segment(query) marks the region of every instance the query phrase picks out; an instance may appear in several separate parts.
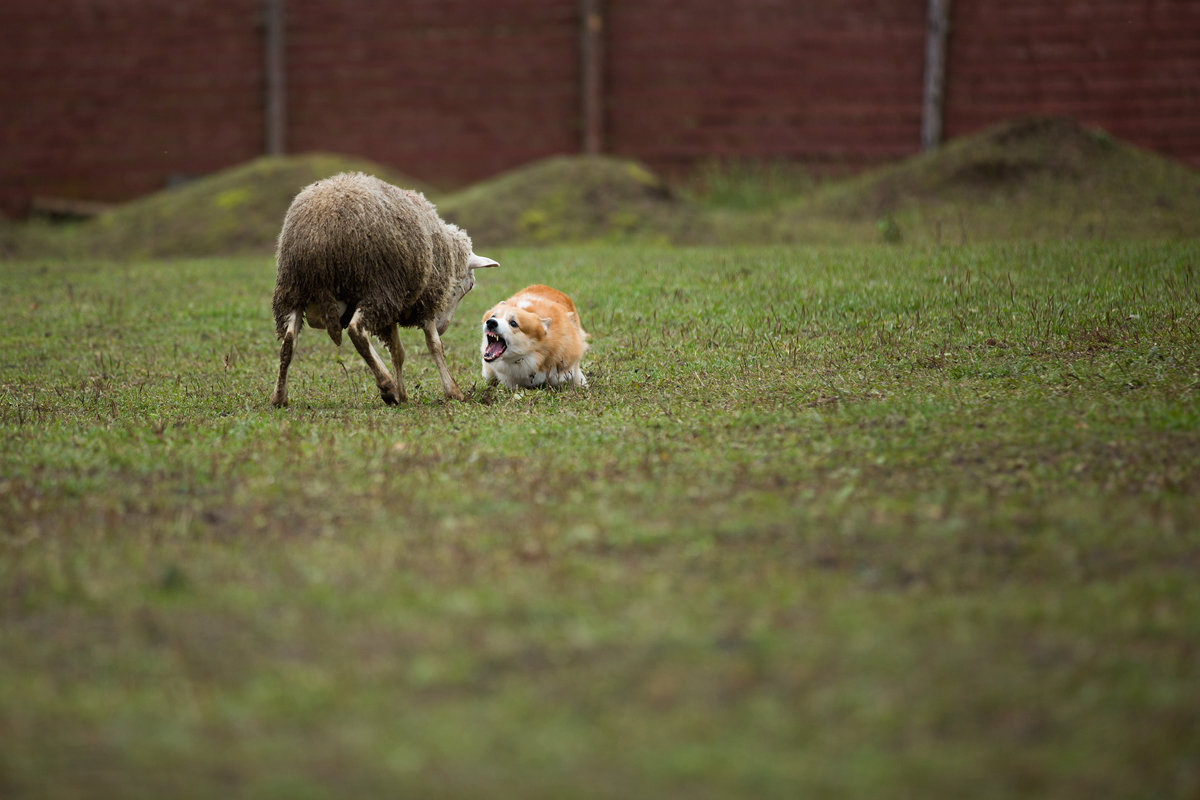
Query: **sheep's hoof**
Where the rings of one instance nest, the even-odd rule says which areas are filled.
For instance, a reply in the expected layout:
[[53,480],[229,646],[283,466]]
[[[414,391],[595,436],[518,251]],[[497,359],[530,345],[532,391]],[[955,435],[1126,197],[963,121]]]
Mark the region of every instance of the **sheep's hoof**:
[[270,400],[271,407],[280,408],[288,406],[289,401],[286,395],[273,394]]
[[391,405],[396,405],[405,402],[407,398],[404,392],[399,390],[394,387],[381,387],[381,397],[386,404]]
[[465,396],[459,389],[455,389],[452,391],[447,391],[446,394],[448,398],[462,402],[466,400]]

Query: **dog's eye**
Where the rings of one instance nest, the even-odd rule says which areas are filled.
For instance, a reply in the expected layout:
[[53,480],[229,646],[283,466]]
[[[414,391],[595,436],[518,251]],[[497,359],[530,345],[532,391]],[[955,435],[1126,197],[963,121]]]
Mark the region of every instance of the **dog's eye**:
[[509,326],[513,328],[517,328],[518,324],[516,320],[509,320]]

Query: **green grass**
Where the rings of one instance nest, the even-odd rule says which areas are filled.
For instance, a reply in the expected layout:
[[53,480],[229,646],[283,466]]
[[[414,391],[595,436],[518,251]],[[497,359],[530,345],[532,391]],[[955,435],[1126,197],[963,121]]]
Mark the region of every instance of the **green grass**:
[[[419,337],[407,330],[409,405],[385,408],[357,355],[309,329],[301,337],[286,411],[267,408],[278,356],[268,312],[273,269],[268,258],[168,262],[0,261],[8,321],[0,335],[0,795],[17,798],[668,797],[1194,797],[1200,788],[1200,245],[1196,243],[807,248],[558,248],[492,252],[504,266],[481,277],[444,341],[467,403],[445,403]],[[538,280],[571,292],[593,339],[587,390],[506,392],[479,386],[477,317],[495,300]]]
[[710,211],[761,212],[771,211],[788,202],[811,193],[821,184],[813,173],[800,165],[781,160],[771,161],[729,161],[711,160],[695,166],[685,183],[686,194],[699,206]]

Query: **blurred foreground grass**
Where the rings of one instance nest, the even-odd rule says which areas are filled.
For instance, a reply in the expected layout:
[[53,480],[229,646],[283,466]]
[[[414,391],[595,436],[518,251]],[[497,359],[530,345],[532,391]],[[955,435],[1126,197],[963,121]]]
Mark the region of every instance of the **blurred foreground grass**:
[[[408,330],[410,404],[385,408],[353,349],[334,350],[319,331],[302,334],[286,411],[266,407],[277,358],[269,313],[270,259],[114,263],[42,261],[0,263],[10,322],[0,330],[0,795],[8,797],[913,797],[1193,797],[1200,788],[1200,348],[1200,244],[919,247],[508,250],[466,301],[446,338],[450,364],[469,401],[443,404],[433,366]],[[570,292],[594,338],[585,391],[507,393],[478,386],[477,316],[495,300],[538,280]]]

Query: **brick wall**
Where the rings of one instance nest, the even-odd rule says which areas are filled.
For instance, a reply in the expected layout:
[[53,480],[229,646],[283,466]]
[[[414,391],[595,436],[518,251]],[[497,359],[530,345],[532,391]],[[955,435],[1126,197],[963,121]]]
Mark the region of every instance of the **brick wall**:
[[642,158],[655,165],[686,164],[709,157],[794,158],[810,162],[869,163],[911,154],[919,141],[925,28],[924,0],[837,0],[728,2],[723,0],[610,2],[606,45],[608,54],[606,140],[609,150]]
[[[0,202],[0,212],[23,217],[35,195],[119,201],[163,188],[173,177],[205,174],[259,156],[264,148],[263,18],[260,0],[55,0],[6,0],[0,6]],[[369,157],[424,179],[447,182],[471,181],[533,159],[578,149],[578,5],[560,0],[511,0],[484,4],[469,0],[287,0],[287,148],[292,152],[327,150]]]
[[[681,168],[710,157],[781,158],[855,167],[912,154],[919,143],[926,0],[605,0],[604,140],[607,151],[637,157],[661,168]],[[35,195],[118,201],[162,188],[173,175],[199,175],[248,160],[264,151],[263,0],[3,0],[0,11],[0,211],[21,217]],[[537,158],[580,149],[580,4],[569,0],[287,0],[287,149],[338,151],[371,158],[420,179],[445,183],[469,182]],[[953,137],[1005,118],[1036,113],[1066,114],[1200,166],[1200,4],[1192,0],[1008,0],[1003,3],[953,2],[944,129]]]
[[1195,0],[1104,0],[1049,2],[1038,0],[1007,0],[1003,2],[957,2],[952,5],[945,120],[946,135],[953,138],[1015,115],[1044,114],[1067,116],[1105,129],[1112,134],[1200,167],[1200,3]]
[[288,0],[288,150],[331,150],[365,156],[421,178],[444,182],[470,181],[537,158],[579,150],[579,28],[576,3],[559,0],[513,0],[485,3],[472,0]]
[[32,195],[47,195],[103,200],[125,199],[161,188],[171,174],[203,174],[254,156],[262,148],[262,61],[257,0],[224,0],[220,3],[186,0],[5,0],[0,10],[0,211],[19,216],[26,212]]

